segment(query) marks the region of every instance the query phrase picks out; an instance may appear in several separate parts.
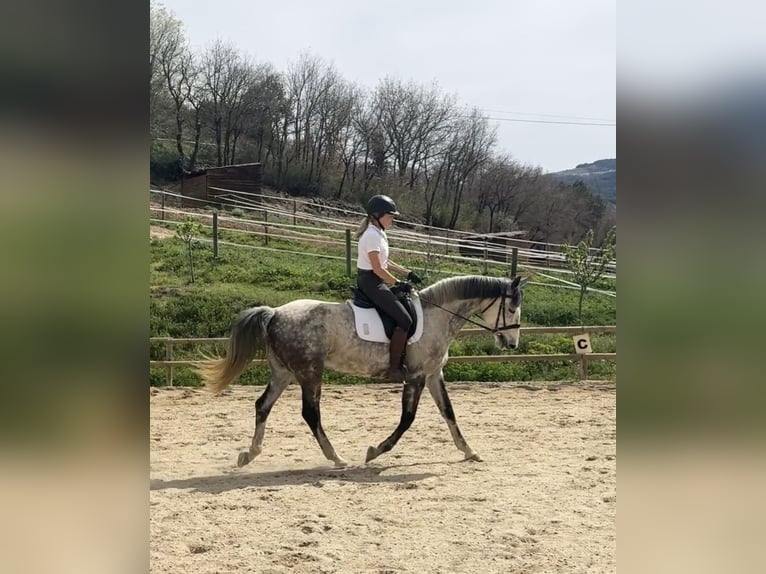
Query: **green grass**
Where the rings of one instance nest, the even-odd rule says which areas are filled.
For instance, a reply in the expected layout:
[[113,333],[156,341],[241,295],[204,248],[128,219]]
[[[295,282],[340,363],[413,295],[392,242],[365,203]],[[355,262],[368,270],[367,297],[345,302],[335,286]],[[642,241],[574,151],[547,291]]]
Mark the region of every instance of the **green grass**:
[[[150,247],[150,331],[151,337],[226,337],[231,320],[240,310],[257,305],[278,306],[299,298],[310,298],[339,302],[349,298],[355,279],[346,275],[346,261],[315,257],[310,254],[327,253],[326,249],[277,240],[270,241],[270,247],[279,246],[305,255],[220,245],[218,259],[213,258],[211,244],[194,242],[195,284],[189,282],[188,253],[181,239],[151,240]],[[575,380],[579,378],[578,365],[571,361],[527,361],[518,363],[450,363],[444,368],[446,380],[502,381]],[[577,291],[529,285],[525,291],[522,319],[523,326],[558,326],[577,325]],[[571,337],[564,335],[522,335],[516,354],[571,353],[573,348]],[[586,325],[616,325],[616,298],[590,293],[584,301],[583,318]],[[450,355],[485,355],[497,353],[492,336],[457,338],[450,347]],[[451,265],[432,260],[425,275],[427,284],[452,275],[447,271],[465,274],[482,274],[482,262]],[[189,344],[174,347],[173,358],[198,360],[205,356],[223,356],[226,345]],[[616,364],[610,361],[594,361],[589,364],[589,379],[612,379],[616,378]],[[269,380],[266,367],[251,367],[237,380],[241,384],[264,384]],[[593,335],[591,341],[595,352],[616,352],[615,335]],[[190,368],[176,367],[174,371],[174,383],[178,385],[200,385],[200,380]],[[337,384],[355,384],[369,380],[326,371],[325,382]],[[263,239],[256,236],[231,233],[229,240],[256,246],[263,244]],[[397,256],[403,264],[420,271],[426,269],[425,258]],[[165,368],[152,368],[150,373],[151,385],[162,385],[165,381]],[[164,359],[165,345],[156,343],[150,347],[151,359]],[[614,288],[613,282],[605,282],[604,287]]]

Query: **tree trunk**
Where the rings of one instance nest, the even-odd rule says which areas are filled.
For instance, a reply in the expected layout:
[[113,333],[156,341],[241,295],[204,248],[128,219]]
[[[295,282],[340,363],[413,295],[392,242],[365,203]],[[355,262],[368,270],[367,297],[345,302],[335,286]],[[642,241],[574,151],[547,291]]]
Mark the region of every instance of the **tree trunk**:
[[185,154],[183,148],[182,136],[183,134],[183,120],[179,110],[176,115],[176,146],[179,156],[179,162],[182,166],[186,155]]
[[221,167],[223,164],[222,147],[221,134],[221,127],[220,120],[215,120],[215,138],[217,150],[217,167]]
[[199,115],[199,110],[195,114],[195,128],[194,147],[191,156],[189,160],[189,166],[188,168],[190,172],[195,169],[196,161],[200,144],[201,133],[201,129],[202,125]]
[[343,189],[345,181],[347,177],[348,170],[348,166],[344,169],[342,177],[337,191],[335,195],[335,199],[340,199]]
[[190,270],[191,283],[193,284],[195,281],[194,272],[193,257],[192,250],[192,246],[191,242],[188,242],[187,245],[189,254]]

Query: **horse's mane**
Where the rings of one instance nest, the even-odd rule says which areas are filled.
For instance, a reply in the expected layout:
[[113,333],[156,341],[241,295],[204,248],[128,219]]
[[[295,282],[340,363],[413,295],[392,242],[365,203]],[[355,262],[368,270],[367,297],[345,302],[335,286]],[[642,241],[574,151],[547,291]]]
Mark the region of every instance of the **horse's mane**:
[[491,298],[500,296],[509,283],[507,279],[483,276],[474,275],[470,276],[462,276],[444,279],[424,289],[420,293],[424,301],[431,302],[439,305],[458,300]]

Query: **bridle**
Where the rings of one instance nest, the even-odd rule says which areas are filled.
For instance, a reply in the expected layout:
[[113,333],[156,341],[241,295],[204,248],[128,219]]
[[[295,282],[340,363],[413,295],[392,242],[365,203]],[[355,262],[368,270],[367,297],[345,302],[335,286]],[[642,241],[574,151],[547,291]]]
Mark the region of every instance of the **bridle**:
[[[504,288],[501,295],[496,297],[485,307],[479,312],[482,316],[500,297],[501,301],[496,319],[494,329],[471,319],[432,302],[421,298],[425,302],[443,310],[452,315],[458,317],[475,325],[489,331],[494,334],[502,331],[521,328],[519,323],[509,324],[506,323],[505,300],[510,297],[507,293]],[[499,326],[501,315],[502,317],[503,326]]]

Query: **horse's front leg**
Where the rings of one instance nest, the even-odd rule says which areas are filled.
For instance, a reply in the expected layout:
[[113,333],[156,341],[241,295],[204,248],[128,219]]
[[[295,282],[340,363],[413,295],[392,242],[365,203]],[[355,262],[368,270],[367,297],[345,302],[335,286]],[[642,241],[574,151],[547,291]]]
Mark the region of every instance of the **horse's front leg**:
[[422,391],[425,384],[425,376],[420,376],[412,380],[405,381],[402,392],[402,412],[399,424],[391,435],[376,447],[370,446],[367,451],[366,458],[367,463],[383,453],[390,451],[395,445],[404,433],[411,425],[414,420]]
[[465,454],[465,460],[482,461],[481,457],[468,445],[461,432],[457,424],[453,408],[444,383],[443,371],[439,370],[437,374],[427,376],[426,383],[429,390],[442,416],[447,424],[456,447]]

